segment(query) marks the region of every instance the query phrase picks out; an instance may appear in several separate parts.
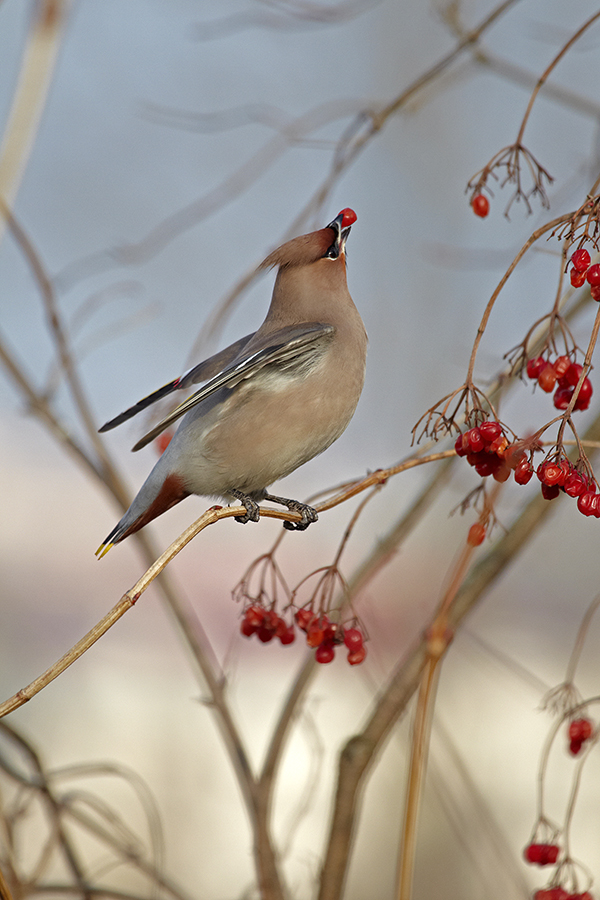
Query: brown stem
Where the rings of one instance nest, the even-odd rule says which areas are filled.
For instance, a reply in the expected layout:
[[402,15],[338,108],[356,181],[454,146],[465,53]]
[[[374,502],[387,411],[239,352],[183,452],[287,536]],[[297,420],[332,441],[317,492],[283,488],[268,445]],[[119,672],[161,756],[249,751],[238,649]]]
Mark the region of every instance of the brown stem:
[[516,145],[521,145],[525,128],[534,103],[541,88],[551,73],[558,63],[570,48],[597,19],[600,18],[600,12],[597,12],[588,19],[571,37],[561,49],[540,77],[531,95],[516,141]]
[[502,277],[486,306],[480,323],[474,343],[469,363],[466,381],[467,385],[472,385],[473,374],[477,352],[494,305],[500,293],[519,262],[532,245],[544,234],[571,218],[574,213],[570,213],[561,216],[542,226],[534,232],[521,248]]

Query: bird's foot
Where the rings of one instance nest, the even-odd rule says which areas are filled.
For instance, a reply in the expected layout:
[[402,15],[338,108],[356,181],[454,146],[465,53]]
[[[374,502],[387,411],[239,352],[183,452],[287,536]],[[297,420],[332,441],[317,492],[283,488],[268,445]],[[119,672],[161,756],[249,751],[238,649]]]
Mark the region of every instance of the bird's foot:
[[297,530],[302,531],[307,529],[309,525],[317,521],[318,516],[314,508],[308,505],[295,500],[280,497],[268,494],[265,494],[263,499],[271,501],[287,507],[290,511],[299,513],[302,519],[298,522],[284,521],[283,527],[289,530]]
[[228,492],[237,499],[246,509],[246,514],[242,516],[235,516],[235,521],[245,524],[250,521],[255,522],[259,522],[259,507],[256,502],[242,492],[233,489]]

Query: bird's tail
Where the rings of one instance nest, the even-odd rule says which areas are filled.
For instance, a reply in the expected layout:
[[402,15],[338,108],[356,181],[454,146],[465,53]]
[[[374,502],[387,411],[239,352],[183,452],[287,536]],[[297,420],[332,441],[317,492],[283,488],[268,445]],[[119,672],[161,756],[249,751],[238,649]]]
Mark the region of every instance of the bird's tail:
[[119,522],[102,543],[95,554],[100,559],[106,555],[113,545],[120,542],[178,503],[190,494],[179,475],[172,473],[167,475],[157,491],[155,482],[152,478],[153,471],[127,511]]

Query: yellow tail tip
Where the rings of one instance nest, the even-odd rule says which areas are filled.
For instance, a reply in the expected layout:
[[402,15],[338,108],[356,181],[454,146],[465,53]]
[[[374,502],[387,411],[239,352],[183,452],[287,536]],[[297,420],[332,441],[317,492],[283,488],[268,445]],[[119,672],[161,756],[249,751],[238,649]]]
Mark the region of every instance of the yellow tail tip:
[[96,551],[95,556],[99,559],[103,558],[109,551],[113,547],[113,543],[108,543],[106,544],[102,543]]

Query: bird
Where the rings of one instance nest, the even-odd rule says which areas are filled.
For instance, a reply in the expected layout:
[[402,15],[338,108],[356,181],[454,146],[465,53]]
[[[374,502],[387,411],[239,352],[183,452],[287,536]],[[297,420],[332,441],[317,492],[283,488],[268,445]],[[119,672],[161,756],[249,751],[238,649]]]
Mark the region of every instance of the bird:
[[291,239],[269,254],[258,268],[278,269],[266,318],[257,331],[247,335],[154,392],[103,425],[98,431],[107,432],[171,393],[205,382],[137,442],[132,451],[140,450],[180,418],[179,426],[125,514],[96,551],[97,558],[191,494],[239,501],[246,511],[235,519],[242,523],[259,521],[259,501],[268,500],[299,514],[299,520],[283,522],[289,530],[303,530],[317,520],[317,513],[310,505],[268,493],[268,487],[327,449],[344,432],[355,411],[365,380],[367,337],[363,321],[349,293],[346,276],[346,241],[357,216],[351,208],[345,208],[324,228]]

